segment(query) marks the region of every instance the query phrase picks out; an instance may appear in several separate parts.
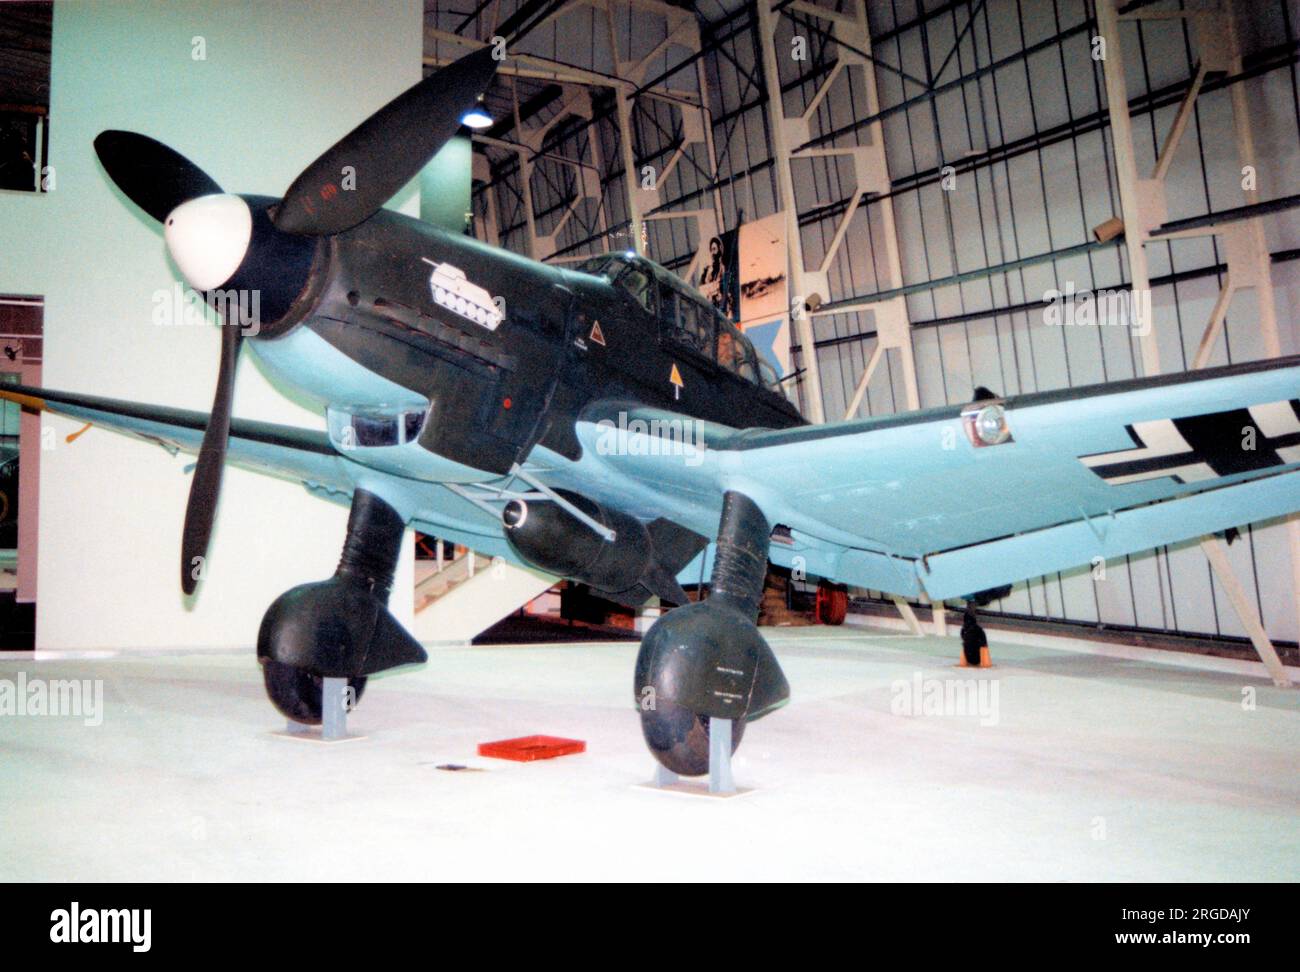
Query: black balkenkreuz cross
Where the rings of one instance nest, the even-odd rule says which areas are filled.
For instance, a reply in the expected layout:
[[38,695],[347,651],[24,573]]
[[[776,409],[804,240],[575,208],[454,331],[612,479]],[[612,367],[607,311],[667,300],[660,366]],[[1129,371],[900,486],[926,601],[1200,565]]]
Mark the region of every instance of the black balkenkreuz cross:
[[1246,408],[1173,419],[1154,420],[1126,426],[1135,448],[1081,456],[1080,460],[1106,482],[1116,485],[1169,477],[1181,484],[1198,482],[1300,462],[1300,400],[1285,400]]

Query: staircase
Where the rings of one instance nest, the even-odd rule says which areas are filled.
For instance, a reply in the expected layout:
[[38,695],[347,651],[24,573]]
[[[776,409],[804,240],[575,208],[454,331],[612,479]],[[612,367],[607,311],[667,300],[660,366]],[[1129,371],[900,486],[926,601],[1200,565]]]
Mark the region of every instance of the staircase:
[[417,560],[415,567],[414,614],[411,632],[425,646],[468,644],[472,638],[558,583],[559,578],[535,570],[516,567],[503,561],[491,559],[464,548],[446,548],[446,554],[433,560]]
[[458,547],[459,554],[446,561],[438,560],[417,561],[415,565],[415,604],[414,609],[417,614],[461,584],[470,580],[479,572],[492,567],[491,559]]

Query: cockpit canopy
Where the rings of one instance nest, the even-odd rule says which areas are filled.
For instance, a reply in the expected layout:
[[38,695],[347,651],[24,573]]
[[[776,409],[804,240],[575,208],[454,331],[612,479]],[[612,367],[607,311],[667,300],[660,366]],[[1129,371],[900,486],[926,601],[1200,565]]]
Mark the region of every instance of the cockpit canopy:
[[735,325],[718,311],[711,302],[666,269],[635,253],[615,253],[590,258],[572,267],[576,271],[605,278],[625,292],[660,322],[663,337],[720,364],[746,380],[781,393],[780,381],[771,365],[756,352],[752,344]]

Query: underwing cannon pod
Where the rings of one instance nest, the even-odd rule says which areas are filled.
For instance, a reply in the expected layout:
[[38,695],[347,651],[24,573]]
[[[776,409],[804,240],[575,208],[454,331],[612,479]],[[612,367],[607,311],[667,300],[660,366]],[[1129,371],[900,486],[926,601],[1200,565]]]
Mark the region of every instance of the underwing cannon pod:
[[620,603],[637,608],[653,595],[673,604],[686,604],[688,599],[675,576],[707,544],[704,538],[663,518],[646,524],[630,515],[575,494],[560,491],[557,500],[534,501],[512,500],[503,510],[506,540],[521,559],[544,571],[584,583]]
[[732,749],[739,745],[746,723],[763,716],[789,701],[789,685],[774,655],[755,625],[766,572],[770,528],[760,509],[746,496],[730,491],[725,494],[708,599],[670,612],[654,624],[642,642],[635,669],[634,694],[647,746],[662,765],[681,776],[696,776],[708,773],[709,723],[714,718],[733,720]]

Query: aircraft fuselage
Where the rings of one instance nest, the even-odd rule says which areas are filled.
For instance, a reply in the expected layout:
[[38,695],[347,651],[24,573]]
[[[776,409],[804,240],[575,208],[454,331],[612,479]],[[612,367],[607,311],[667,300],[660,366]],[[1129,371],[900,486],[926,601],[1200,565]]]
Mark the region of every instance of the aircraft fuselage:
[[[307,284],[280,321],[269,321],[264,331],[271,343],[304,327],[351,361],[386,381],[375,386],[391,397],[407,392],[411,401],[430,403],[418,443],[442,458],[489,473],[504,474],[538,443],[571,460],[582,454],[574,426],[584,409],[596,402],[647,406],[730,426],[787,427],[804,421],[780,392],[750,381],[675,337],[656,302],[653,312],[606,278],[550,266],[390,211],[381,211],[355,229],[318,241]],[[328,404],[350,405],[338,374],[291,355],[263,354],[282,377]],[[255,210],[273,201],[248,198]]]

